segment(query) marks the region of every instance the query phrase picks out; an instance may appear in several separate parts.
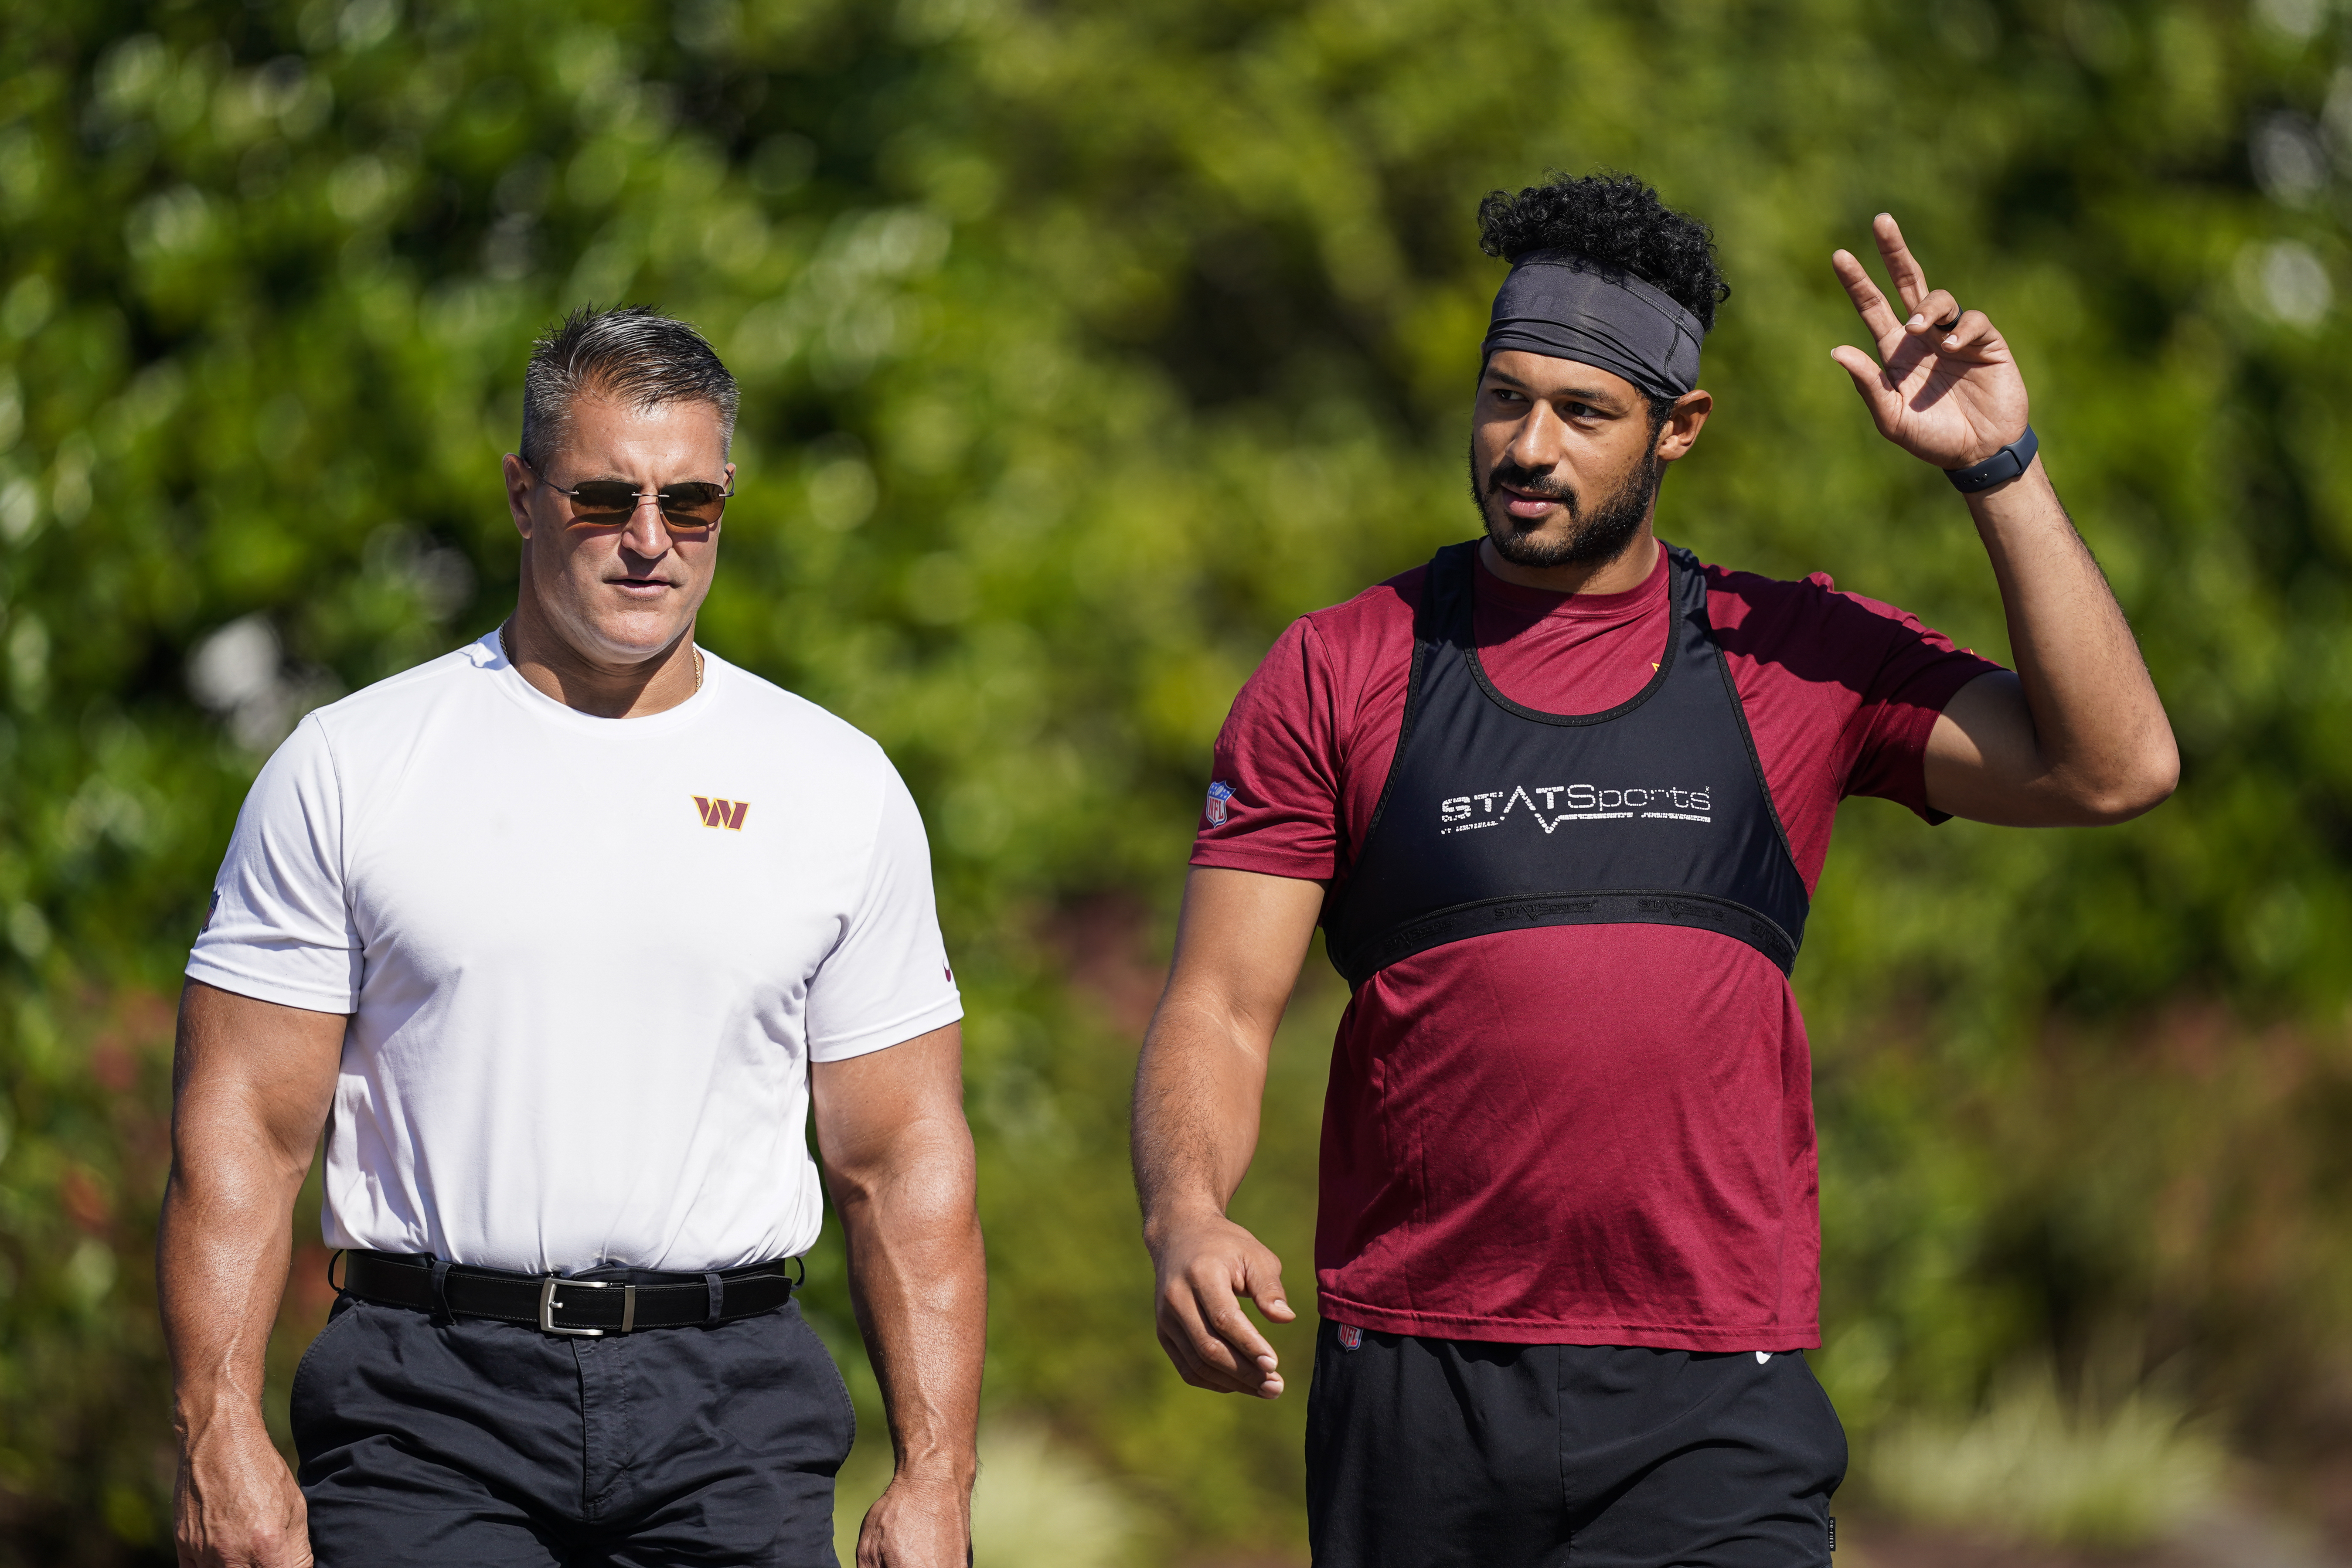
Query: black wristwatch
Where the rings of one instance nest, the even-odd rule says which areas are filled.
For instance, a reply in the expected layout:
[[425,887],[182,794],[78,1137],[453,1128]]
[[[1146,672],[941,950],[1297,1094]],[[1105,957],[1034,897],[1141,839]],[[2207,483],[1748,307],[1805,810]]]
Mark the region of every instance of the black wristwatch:
[[2021,436],[1984,460],[1965,468],[1944,470],[1954,487],[1964,494],[1975,494],[2020,477],[2031,464],[2038,450],[2038,440],[2030,424]]

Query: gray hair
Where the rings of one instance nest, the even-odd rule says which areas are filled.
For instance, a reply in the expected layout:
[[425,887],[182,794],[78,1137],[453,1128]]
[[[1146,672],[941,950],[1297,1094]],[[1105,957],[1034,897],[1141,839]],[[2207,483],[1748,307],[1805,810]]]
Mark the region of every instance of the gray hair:
[[723,440],[730,448],[740,400],[737,384],[703,334],[691,325],[640,305],[601,310],[583,305],[535,342],[526,371],[520,456],[543,476],[546,460],[565,437],[573,401],[584,392],[646,408],[681,401],[709,404],[720,415]]

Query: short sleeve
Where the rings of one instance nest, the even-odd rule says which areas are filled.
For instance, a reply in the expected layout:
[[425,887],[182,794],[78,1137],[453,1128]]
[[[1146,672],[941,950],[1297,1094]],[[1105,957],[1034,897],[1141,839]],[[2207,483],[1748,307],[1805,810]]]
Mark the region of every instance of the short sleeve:
[[1884,643],[1852,722],[1859,729],[1843,794],[1892,799],[1935,825],[1948,819],[1948,814],[1936,811],[1927,801],[1923,760],[1937,720],[1958,691],[1982,676],[2002,670],[2002,666],[1955,645],[1948,637],[1901,609],[1853,595],[1843,595],[1875,615]]
[[1215,743],[1211,777],[1199,819],[1192,864],[1312,880],[1331,879],[1339,871],[1342,800],[1330,672],[1310,620],[1302,618],[1286,629],[1237,695]]
[[840,939],[810,982],[806,1014],[809,1053],[812,1061],[839,1060],[879,1050],[958,1021],[963,1014],[937,918],[927,837],[916,805],[897,773],[886,767],[881,806],[864,887]]
[[265,764],[240,810],[228,850],[214,886],[211,908],[188,962],[187,976],[237,994],[312,1011],[348,1015],[357,1010],[362,967],[362,945],[345,898],[341,793],[328,735],[316,715],[306,718]]

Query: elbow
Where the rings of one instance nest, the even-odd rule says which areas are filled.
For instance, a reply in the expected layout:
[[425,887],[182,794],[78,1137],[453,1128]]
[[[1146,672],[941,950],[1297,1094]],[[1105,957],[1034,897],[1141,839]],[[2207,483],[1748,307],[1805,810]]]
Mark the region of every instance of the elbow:
[[2178,750],[2168,731],[2158,742],[2148,746],[2126,766],[2076,798],[2084,826],[2113,826],[2147,813],[2168,798],[2178,787],[2180,768]]

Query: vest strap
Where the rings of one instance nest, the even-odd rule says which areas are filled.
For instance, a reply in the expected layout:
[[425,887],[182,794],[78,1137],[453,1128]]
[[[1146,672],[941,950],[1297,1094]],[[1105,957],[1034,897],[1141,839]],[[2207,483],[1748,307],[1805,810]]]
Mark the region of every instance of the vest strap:
[[1661,924],[1711,931],[1754,946],[1786,974],[1792,974],[1798,946],[1778,921],[1743,904],[1712,895],[1676,889],[1624,889],[1496,897],[1445,908],[1391,928],[1360,952],[1333,952],[1333,962],[1353,990],[1388,965],[1413,953],[1476,936],[1509,931],[1580,924]]

